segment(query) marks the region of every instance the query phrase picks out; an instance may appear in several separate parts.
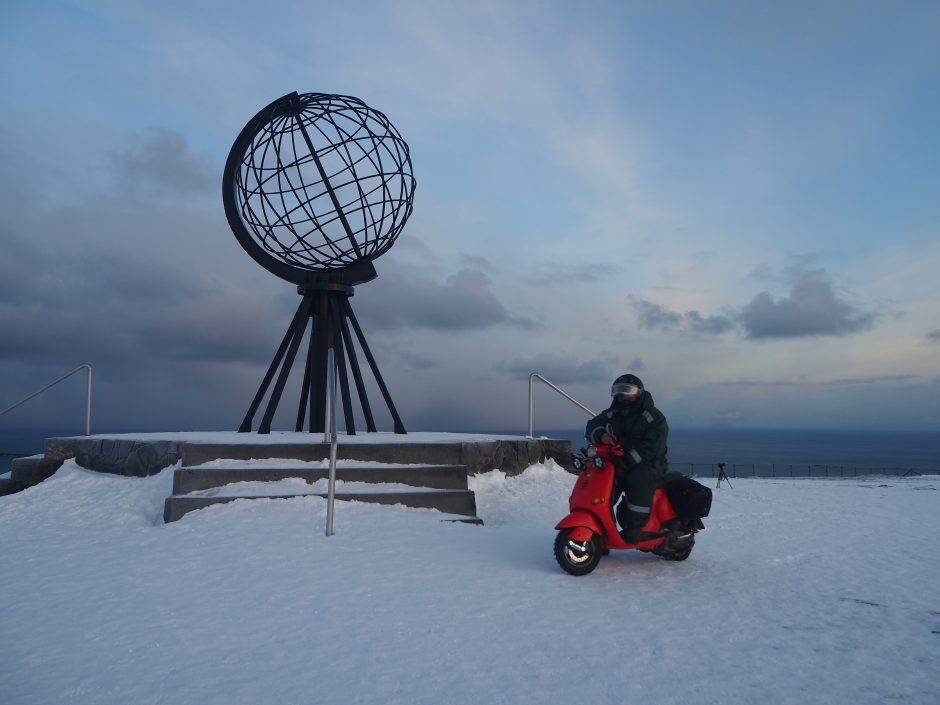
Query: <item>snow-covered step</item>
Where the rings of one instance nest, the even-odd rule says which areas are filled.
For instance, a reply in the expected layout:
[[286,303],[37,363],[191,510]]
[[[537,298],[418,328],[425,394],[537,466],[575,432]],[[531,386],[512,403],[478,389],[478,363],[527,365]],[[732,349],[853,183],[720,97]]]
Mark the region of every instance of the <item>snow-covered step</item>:
[[[174,474],[173,495],[180,495],[238,482],[272,482],[290,478],[300,478],[310,483],[328,478],[329,469],[327,461],[311,462],[277,460],[275,464],[268,466],[262,461],[241,462],[221,460],[199,466],[179,468]],[[395,483],[417,487],[464,490],[468,488],[466,467],[461,465],[437,465],[358,463],[350,461],[340,461],[337,465],[337,479],[342,481],[369,483]]]
[[[371,488],[362,487],[357,483],[357,489],[341,489],[336,491],[334,499],[342,501],[359,501],[386,504],[402,504],[410,507],[435,509],[447,515],[459,515],[465,521],[481,523],[476,514],[475,494],[471,491],[464,489],[404,489],[400,487],[386,489],[378,483]],[[236,488],[232,494],[209,494],[199,493],[171,496],[165,501],[164,518],[165,523],[176,521],[190,512],[216,504],[225,503],[241,499],[257,499],[288,498],[302,496],[311,496],[327,497],[327,491],[300,491],[284,494],[277,491],[246,494],[240,494]]]
[[[166,522],[176,521],[190,511],[241,498],[253,499],[294,497],[308,495],[326,497],[329,465],[327,460],[305,461],[275,458],[246,460],[216,459],[195,467],[183,467],[174,472],[173,495],[166,500],[164,518]],[[377,462],[342,460],[337,463],[337,500],[352,500],[435,509],[449,515],[460,515],[466,521],[478,522],[474,493],[468,487],[466,467],[461,465],[390,464]]]

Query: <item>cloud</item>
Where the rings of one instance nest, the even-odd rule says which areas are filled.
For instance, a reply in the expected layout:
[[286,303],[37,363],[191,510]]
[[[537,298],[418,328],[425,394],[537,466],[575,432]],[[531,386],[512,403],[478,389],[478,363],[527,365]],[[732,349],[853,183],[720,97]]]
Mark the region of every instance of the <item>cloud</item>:
[[940,342],[940,329],[939,329],[928,332],[926,335],[927,339],[932,342]]
[[823,384],[834,386],[849,386],[869,384],[895,384],[900,383],[915,382],[921,379],[919,375],[904,374],[902,375],[884,375],[868,377],[852,378],[839,378],[821,382]]
[[599,380],[605,382],[612,378],[617,365],[613,359],[593,359],[580,362],[565,354],[541,354],[530,358],[521,358],[499,366],[501,370],[507,372],[513,379],[527,379],[532,372],[538,372],[555,384],[564,385],[583,383],[596,384]]
[[[19,249],[17,264],[32,273],[34,281],[27,287],[0,298],[0,360],[28,359],[37,363],[67,365],[79,360],[131,367],[146,367],[146,361],[162,360],[262,362],[272,354],[277,335],[271,314],[277,307],[277,301],[259,301],[232,282],[220,282],[201,272],[159,260],[155,255],[124,251],[86,240],[81,251],[65,257],[43,259],[40,247],[0,234],[0,247],[5,249],[8,243]],[[286,314],[283,323],[285,329],[290,316]],[[265,331],[263,338],[255,333]]]
[[64,368],[83,361],[110,366],[111,370],[152,369],[157,361],[261,363],[269,359],[290,318],[289,307],[260,279],[244,272],[251,268],[213,204],[202,210],[193,202],[164,196],[183,193],[200,194],[207,186],[212,167],[189,153],[182,138],[167,130],[154,129],[137,146],[114,155],[109,164],[121,190],[133,189],[134,199],[101,193],[74,205],[43,208],[28,203],[0,202],[0,360]]
[[697,311],[692,310],[687,312],[684,316],[684,322],[692,332],[710,335],[719,335],[728,331],[734,327],[734,321],[726,316],[716,315],[710,315],[706,317],[701,316]]
[[627,366],[627,370],[637,373],[641,372],[647,367],[643,360],[637,357],[638,358],[633,358]]
[[418,371],[436,369],[441,366],[440,361],[418,353],[408,350],[402,350],[399,354],[402,361],[409,369]]
[[122,149],[112,151],[109,156],[119,190],[126,195],[136,196],[145,194],[149,197],[156,195],[181,196],[199,196],[218,191],[221,173],[206,160],[190,152],[184,137],[175,131],[162,128],[152,128],[143,135],[138,135],[130,145]]
[[36,247],[7,227],[0,225],[0,270],[0,308],[4,305],[19,305],[25,303],[31,297],[31,290],[42,268],[42,256]]
[[631,295],[630,299],[639,320],[639,327],[652,330],[679,330],[695,334],[710,335],[719,335],[727,332],[735,327],[735,319],[722,315],[710,315],[704,316],[697,311],[691,310],[681,314],[671,310],[659,304]]
[[390,270],[386,268],[379,280],[357,290],[357,296],[361,296],[364,305],[355,309],[367,323],[369,329],[384,330],[422,328],[445,332],[482,330],[496,325],[508,325],[526,329],[536,328],[536,323],[529,319],[512,315],[491,290],[491,281],[483,272],[476,269],[464,268],[447,277],[443,283],[434,280],[423,271],[394,268]]
[[775,300],[768,291],[761,292],[741,310],[741,320],[748,338],[755,339],[784,338],[814,336],[843,336],[871,329],[875,316],[859,310],[851,304],[837,296],[823,269],[792,271],[793,283],[789,296]]
[[837,387],[854,387],[864,385],[892,385],[918,382],[922,379],[919,375],[905,374],[898,375],[876,375],[865,377],[833,378],[829,379],[809,379],[804,377],[785,379],[756,380],[752,379],[729,379],[721,382],[721,386],[729,388],[733,387],[744,388],[765,388],[770,389],[791,388],[798,389],[802,388]]
[[539,260],[532,264],[521,277],[524,281],[534,284],[542,284],[548,282],[568,286],[581,283],[593,283],[618,278],[624,271],[624,267],[616,263],[599,261],[590,263],[581,263],[562,260],[561,261]]
[[659,329],[673,330],[680,327],[683,320],[683,315],[670,310],[659,304],[630,295],[630,300],[639,319],[640,327],[652,330]]
[[838,296],[824,269],[805,270],[795,267],[787,273],[792,282],[789,295],[776,299],[767,291],[760,292],[750,302],[740,309],[729,309],[723,314],[704,315],[695,310],[679,313],[657,303],[632,295],[630,299],[638,318],[638,325],[644,329],[674,331],[704,335],[721,335],[741,326],[749,340],[817,336],[843,336],[871,329],[875,319],[874,315],[863,311]]

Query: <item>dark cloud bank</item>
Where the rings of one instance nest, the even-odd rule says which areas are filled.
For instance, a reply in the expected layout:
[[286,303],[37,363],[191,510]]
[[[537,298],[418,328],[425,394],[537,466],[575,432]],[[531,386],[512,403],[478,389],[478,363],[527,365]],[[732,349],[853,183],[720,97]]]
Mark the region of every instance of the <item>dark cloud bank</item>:
[[438,281],[429,273],[421,270],[404,268],[390,260],[383,262],[381,277],[368,286],[357,290],[353,303],[354,308],[371,330],[423,328],[447,333],[478,330],[501,324],[527,329],[535,328],[537,323],[527,318],[513,315],[492,291],[490,279],[482,271],[467,268],[445,278],[443,282]]
[[[39,206],[43,199],[15,199],[8,190],[0,198],[0,407],[15,401],[82,362],[95,366],[96,421],[113,426],[132,424],[226,427],[237,425],[299,303],[295,288],[258,267],[239,247],[226,224],[219,192],[222,170],[189,149],[182,135],[156,128],[123,148],[105,150],[111,187],[79,204]],[[379,280],[357,289],[352,302],[368,337],[387,331],[421,329],[450,334],[504,326],[531,330],[537,323],[515,313],[498,298],[488,277],[478,267],[466,266],[453,274],[424,266],[405,266],[383,257]],[[396,354],[406,370],[429,369],[439,364],[433,351],[420,349],[394,353],[382,349],[380,367],[394,367],[387,358]],[[35,417],[53,421],[59,411],[40,398],[13,421]],[[0,166],[0,184],[17,179],[12,166]]]

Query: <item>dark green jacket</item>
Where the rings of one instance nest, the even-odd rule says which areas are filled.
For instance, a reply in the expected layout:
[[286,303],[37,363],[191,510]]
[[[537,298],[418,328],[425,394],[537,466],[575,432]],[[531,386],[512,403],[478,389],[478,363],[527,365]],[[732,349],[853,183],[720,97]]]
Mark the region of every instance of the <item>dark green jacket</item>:
[[625,451],[624,460],[628,466],[647,464],[665,472],[667,468],[666,458],[667,450],[668,426],[665,416],[655,407],[652,396],[648,391],[644,391],[641,401],[633,411],[625,412],[609,408],[588,422],[585,431],[586,441],[597,444],[605,431],[615,436]]

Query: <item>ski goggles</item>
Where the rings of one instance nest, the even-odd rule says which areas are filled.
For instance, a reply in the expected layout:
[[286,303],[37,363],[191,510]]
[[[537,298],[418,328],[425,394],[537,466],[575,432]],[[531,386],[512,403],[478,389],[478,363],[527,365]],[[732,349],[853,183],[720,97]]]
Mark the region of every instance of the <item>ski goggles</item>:
[[613,384],[611,391],[611,396],[616,397],[622,395],[635,397],[639,395],[642,390],[638,385],[626,383]]

